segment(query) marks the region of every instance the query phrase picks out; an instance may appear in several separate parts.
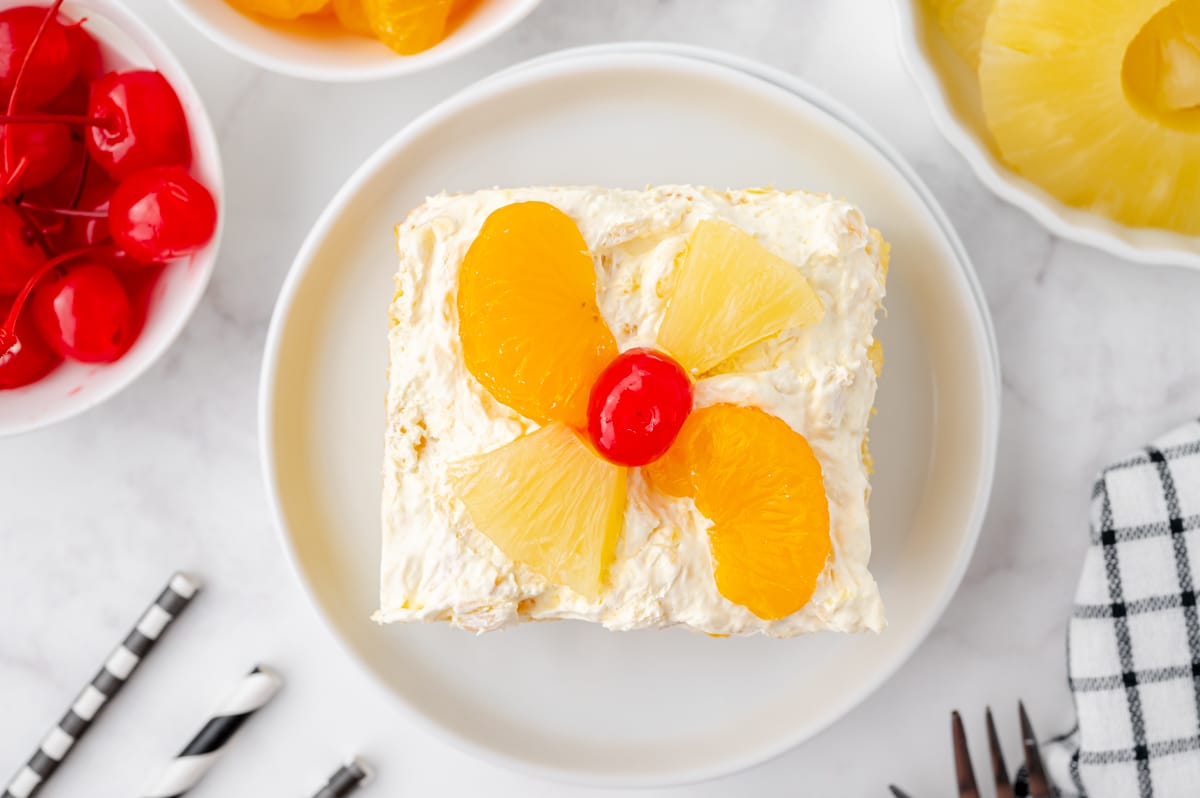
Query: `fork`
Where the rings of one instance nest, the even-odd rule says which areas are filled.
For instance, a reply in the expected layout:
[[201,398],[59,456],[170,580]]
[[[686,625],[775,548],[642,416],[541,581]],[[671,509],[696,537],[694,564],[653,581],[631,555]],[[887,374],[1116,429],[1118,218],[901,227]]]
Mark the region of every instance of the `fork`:
[[[1019,702],[1018,707],[1030,798],[1052,798],[1052,791],[1040,755],[1036,738],[1023,703]],[[952,714],[952,737],[959,798],[980,798],[981,794],[977,785],[961,717],[955,710]],[[990,706],[986,711],[986,723],[992,770],[997,798],[1015,798],[1016,793],[1010,781],[1007,768],[996,731]],[[907,793],[892,784],[889,788],[895,798],[911,798]]]

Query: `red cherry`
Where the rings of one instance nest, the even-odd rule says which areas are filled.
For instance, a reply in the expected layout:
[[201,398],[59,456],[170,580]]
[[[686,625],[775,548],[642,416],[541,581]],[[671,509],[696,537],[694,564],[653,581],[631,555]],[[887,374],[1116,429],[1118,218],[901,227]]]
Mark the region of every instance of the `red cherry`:
[[40,238],[38,231],[22,214],[10,205],[0,203],[0,295],[17,293],[32,275],[47,259],[47,255],[39,244]]
[[[52,8],[29,6],[16,7],[0,11],[0,89],[6,96],[11,94],[26,56],[32,46],[36,43],[21,81],[16,105],[21,108],[38,108],[58,96],[76,75],[78,67],[78,51],[69,29],[57,20],[57,4]],[[37,34],[49,12],[56,17],[49,20],[40,38]]]
[[93,160],[119,181],[137,171],[158,166],[189,166],[191,159],[191,142],[182,106],[175,91],[161,73],[153,71],[130,71],[105,75],[93,83],[88,110],[88,115],[107,123],[88,128],[88,146]]
[[211,240],[216,228],[217,210],[212,194],[180,166],[143,170],[121,182],[113,193],[109,205],[109,222],[113,239],[117,246],[139,261],[151,263],[182,257],[195,253]]
[[41,110],[48,114],[68,115],[74,117],[81,117],[87,115],[91,89],[90,80],[78,75],[60,94],[44,106]]
[[621,354],[602,372],[592,389],[589,401],[589,436],[601,455],[618,465],[637,466],[648,464],[665,454],[677,436],[692,408],[693,386],[687,372],[675,361],[663,353],[648,349],[634,349]]
[[86,80],[91,80],[101,75],[103,71],[103,55],[98,41],[85,30],[82,21],[66,27],[71,38],[73,47],[77,55],[77,74]]
[[54,245],[63,251],[107,243],[112,240],[107,218],[109,201],[116,184],[101,169],[91,168],[79,194],[78,202],[73,200],[78,182],[52,194],[43,195],[42,190],[26,193],[25,200],[30,207],[49,210],[49,215],[55,215],[64,222],[59,233],[54,236]]
[[[6,125],[3,137],[4,159],[9,174],[15,176],[15,182],[24,189],[40,186],[52,180],[64,171],[71,162],[73,146],[69,128],[63,124],[40,123]],[[24,167],[19,166],[24,161]]]
[[[15,337],[20,346],[14,351],[9,350],[7,346],[0,344],[0,390],[18,388],[38,381],[52,370],[62,359],[44,340],[38,333],[31,316],[25,315],[18,319],[15,329]],[[11,301],[0,301],[0,317],[6,316],[11,308]]]
[[85,263],[55,280],[43,284],[34,292],[33,315],[43,336],[53,348],[63,355],[84,362],[113,362],[127,350],[133,339],[134,321],[130,300],[124,287],[110,269],[92,263]]

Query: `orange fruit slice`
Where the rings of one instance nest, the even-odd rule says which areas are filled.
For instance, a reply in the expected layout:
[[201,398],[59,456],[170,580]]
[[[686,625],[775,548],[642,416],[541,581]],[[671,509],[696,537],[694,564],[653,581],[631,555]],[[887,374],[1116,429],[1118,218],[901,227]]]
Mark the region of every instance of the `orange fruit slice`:
[[497,400],[540,424],[558,420],[580,429],[586,428],[588,395],[598,375],[618,355],[616,343],[597,306],[595,266],[575,221],[553,206],[539,201],[506,205],[490,215],[466,254],[460,272],[458,298],[459,332],[466,367]]
[[780,419],[756,408],[717,404],[693,412],[669,453],[643,471],[653,486],[668,495],[693,497],[699,511],[714,523],[708,533],[717,587],[722,596],[768,621],[788,617],[807,604],[832,552],[829,512],[821,467],[806,439]]
[[289,20],[320,11],[328,5],[329,0],[229,0],[230,4],[239,10],[258,14],[275,19]]
[[381,41],[396,52],[405,55],[419,53],[435,45],[445,36],[448,18],[454,4],[453,0],[362,0],[372,30]]
[[349,32],[364,36],[373,36],[373,31],[364,6],[364,0],[333,0],[333,9],[339,23]]
[[745,347],[786,329],[819,321],[825,314],[820,300],[800,269],[766,249],[753,236],[726,222],[707,220],[700,222],[691,235],[678,269],[675,285],[669,291],[667,309],[657,337],[658,345],[695,375],[702,374]]
[[476,527],[513,560],[524,564],[553,583],[564,585],[588,599],[596,600],[602,591],[622,527],[626,496],[627,471],[600,458],[574,430],[555,422],[498,449],[464,463],[457,478],[457,491]]

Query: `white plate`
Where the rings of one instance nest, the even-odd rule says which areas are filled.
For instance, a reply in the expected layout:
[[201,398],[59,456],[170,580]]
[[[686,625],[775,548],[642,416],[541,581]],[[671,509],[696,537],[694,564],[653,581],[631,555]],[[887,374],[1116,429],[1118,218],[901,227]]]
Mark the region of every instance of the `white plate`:
[[[971,268],[945,218],[907,167],[857,121],[793,79],[788,89],[729,66],[683,54],[592,50],[509,71],[462,92],[414,122],[377,152],[336,196],[299,253],[272,321],[262,379],[260,417],[265,474],[284,544],[304,588],[347,649],[407,711],[460,747],[496,762],[541,775],[595,785],[661,785],[708,778],[755,764],[793,746],[833,722],[886,680],[931,628],[958,584],[976,540],[990,488],[998,427],[999,375],[990,322]],[[825,190],[855,199],[895,245],[886,321],[879,327],[888,357],[873,435],[878,467],[873,505],[876,571],[892,625],[880,636],[713,640],[683,632],[610,633],[581,623],[539,624],[479,638],[445,626],[377,627],[367,618],[377,605],[386,313],[394,267],[393,225],[429,193],[500,185],[594,183],[635,187],[669,181],[739,186],[771,184]]]
[[1200,268],[1200,238],[1157,229],[1128,227],[1097,214],[1066,205],[1036,185],[1016,174],[998,158],[986,125],[978,83],[973,71],[956,53],[922,0],[894,0],[898,16],[901,51],[906,65],[925,98],[936,123],[943,134],[966,159],[982,182],[1001,198],[1026,211],[1050,231],[1066,239],[1082,243],[1135,262]]

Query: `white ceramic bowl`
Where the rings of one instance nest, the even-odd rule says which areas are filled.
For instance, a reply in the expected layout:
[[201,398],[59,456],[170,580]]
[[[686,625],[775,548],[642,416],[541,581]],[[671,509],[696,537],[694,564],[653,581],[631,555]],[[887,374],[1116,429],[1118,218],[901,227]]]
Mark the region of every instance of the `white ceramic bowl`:
[[[63,5],[63,13],[74,20],[86,16],[88,31],[101,42],[107,58],[120,67],[159,69],[179,94],[189,125],[193,149],[193,174],[212,192],[218,207],[218,225],[210,245],[192,258],[169,263],[155,286],[145,326],[132,348],[113,364],[85,364],[67,361],[41,381],[19,389],[0,391],[0,436],[32,430],[70,418],[99,404],[119,392],[147,370],[172,344],[197,306],[211,276],[223,226],[225,200],[219,150],[211,122],[197,92],[183,68],[160,39],[118,0],[73,0]],[[0,9],[24,4],[19,0],[0,0]]]
[[898,16],[901,50],[908,69],[925,97],[937,126],[966,159],[983,182],[1000,197],[1023,209],[1055,234],[1136,262],[1164,265],[1178,265],[1200,268],[1200,238],[1158,230],[1125,226],[1097,214],[1070,207],[1015,173],[1000,160],[993,146],[985,121],[978,85],[973,71],[955,52],[933,17],[920,0],[893,0]]
[[481,0],[441,42],[426,51],[409,56],[398,55],[376,40],[344,32],[322,21],[302,20],[284,23],[265,23],[242,14],[223,0],[172,0],[175,7],[188,21],[219,45],[235,55],[268,70],[305,79],[332,82],[350,82],[382,79],[417,72],[450,61],[487,43],[516,24],[533,10],[542,0]]
[[[289,560],[306,592],[348,652],[413,719],[471,753],[533,774],[597,786],[659,786],[713,777],[761,762],[818,733],[881,685],[923,639],[957,587],[975,545],[991,484],[999,425],[999,363],[985,303],[966,256],[943,214],[908,167],[852,115],[789,75],[724,54],[669,45],[608,45],[548,56],[497,75],[450,98],[395,135],[353,175],[314,225],[283,286],[267,340],[260,394],[260,433],[265,482]],[[871,429],[877,471],[872,494],[872,567],[888,605],[889,629],[878,636],[821,635],[786,641],[755,639],[716,640],[679,631],[612,633],[585,623],[534,624],[480,637],[443,625],[376,626],[369,617],[378,604],[380,467],[383,451],[387,308],[395,269],[394,224],[429,194],[497,185],[552,184],[639,186],[676,182],[803,187],[853,198],[893,243],[887,317],[879,325],[888,360]],[[402,734],[390,745],[402,756]]]

